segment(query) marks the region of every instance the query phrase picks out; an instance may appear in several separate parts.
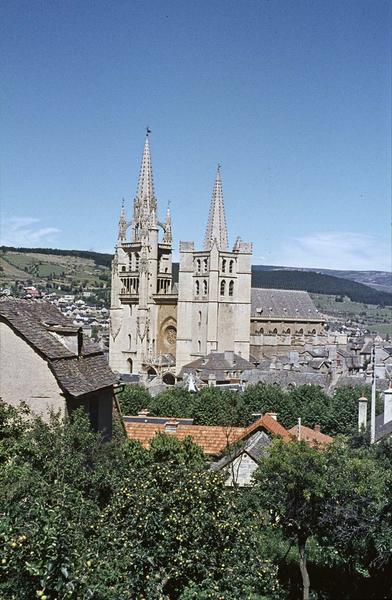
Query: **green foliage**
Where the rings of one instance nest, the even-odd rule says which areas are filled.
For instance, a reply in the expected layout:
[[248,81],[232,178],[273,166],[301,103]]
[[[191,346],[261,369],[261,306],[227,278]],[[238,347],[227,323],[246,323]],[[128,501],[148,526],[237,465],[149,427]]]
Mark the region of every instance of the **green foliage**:
[[148,408],[151,401],[151,397],[147,390],[142,385],[126,385],[117,397],[120,405],[121,411],[123,415],[137,415],[139,411]]
[[255,420],[254,415],[269,412],[277,412],[279,421],[287,428],[291,428],[301,416],[303,426],[313,427],[318,424],[323,432],[333,436],[340,434],[354,435],[357,429],[358,409],[358,398],[363,395],[370,399],[370,386],[347,386],[337,389],[332,397],[318,386],[304,385],[286,391],[274,384],[259,384],[247,387],[242,393],[214,388],[204,388],[195,395],[174,386],[153,398],[146,389],[140,386],[132,385],[126,386],[119,396],[120,403],[123,414],[134,415],[144,408],[148,409],[151,415],[182,418],[193,418],[196,425],[245,426]]
[[260,550],[257,532],[250,521],[244,518],[238,498],[225,488],[221,477],[205,469],[201,451],[188,439],[181,442],[166,436],[157,436],[148,452],[137,443],[115,438],[111,443],[103,444],[99,436],[91,431],[85,413],[77,412],[64,422],[56,415],[47,423],[0,403],[0,536],[1,558],[0,597],[15,600],[40,597],[46,600],[73,598],[101,600],[187,598],[247,598],[256,597],[281,598],[276,578],[277,570]]

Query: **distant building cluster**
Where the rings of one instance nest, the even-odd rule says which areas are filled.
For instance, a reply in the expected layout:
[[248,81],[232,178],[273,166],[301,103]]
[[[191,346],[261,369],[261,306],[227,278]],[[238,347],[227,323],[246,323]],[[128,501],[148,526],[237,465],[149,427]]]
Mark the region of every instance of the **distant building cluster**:
[[[86,301],[92,296],[91,292],[86,291],[81,294],[81,298],[71,294],[60,295],[54,292],[49,292],[39,289],[34,286],[24,286],[20,296],[23,299],[30,300],[39,299],[44,300],[52,304],[58,308],[62,314],[71,320],[73,325],[83,327],[85,335],[89,336],[100,342],[102,348],[108,349],[109,315],[109,311],[105,306],[93,304]],[[11,290],[6,288],[0,290],[0,296],[5,297],[12,297]]]

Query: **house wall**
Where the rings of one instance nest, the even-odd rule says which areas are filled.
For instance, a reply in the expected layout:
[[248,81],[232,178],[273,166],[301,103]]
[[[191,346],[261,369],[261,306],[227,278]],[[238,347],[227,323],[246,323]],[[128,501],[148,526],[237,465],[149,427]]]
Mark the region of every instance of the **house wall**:
[[22,401],[26,402],[34,413],[42,415],[44,420],[48,420],[50,410],[57,411],[64,415],[66,406],[65,399],[58,384],[47,363],[31,346],[14,332],[7,324],[2,322],[0,326],[0,397],[9,404],[16,406]]
[[241,487],[250,485],[252,476],[256,469],[257,469],[258,465],[246,452],[244,452],[234,460],[226,469],[228,476],[225,482],[225,486],[232,486],[234,481],[236,485]]
[[100,431],[102,434],[105,441],[108,441],[112,436],[113,393],[112,388],[105,388],[81,398],[67,398],[67,409],[68,413],[71,413],[78,408],[83,407],[89,416],[92,428],[96,431]]

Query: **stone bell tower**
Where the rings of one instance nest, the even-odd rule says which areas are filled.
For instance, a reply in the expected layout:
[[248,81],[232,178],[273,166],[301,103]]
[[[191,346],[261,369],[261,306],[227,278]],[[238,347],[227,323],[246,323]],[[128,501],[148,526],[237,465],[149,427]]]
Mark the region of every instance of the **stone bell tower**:
[[[175,311],[170,320],[171,327],[166,346],[162,348],[175,354],[176,323],[175,316],[176,295],[172,293],[172,233],[170,213],[168,208],[164,224],[158,221],[157,210],[157,202],[154,190],[149,138],[150,130],[147,129],[137,189],[133,204],[133,218],[127,223],[124,204],[121,209],[119,222],[118,235],[112,267],[112,283],[110,321],[109,363],[111,368],[120,373],[152,373],[160,350],[159,337],[162,327],[162,320],[165,316],[167,323],[168,305]],[[159,227],[163,230],[162,240],[159,240]],[[131,235],[129,241],[126,234],[130,228]]]
[[225,216],[220,167],[218,167],[214,185],[206,231],[203,250],[195,251],[193,242],[180,242],[179,292],[178,303],[178,326],[176,368],[178,374],[184,365],[199,357],[214,352],[231,351],[249,360],[250,338],[251,273],[252,244],[243,242],[238,237],[232,250],[228,250],[228,237]]

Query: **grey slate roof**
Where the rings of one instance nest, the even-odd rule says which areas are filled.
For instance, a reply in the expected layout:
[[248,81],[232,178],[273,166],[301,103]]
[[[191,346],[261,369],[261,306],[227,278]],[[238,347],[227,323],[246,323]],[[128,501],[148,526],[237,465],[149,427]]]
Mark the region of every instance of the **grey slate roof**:
[[327,388],[329,384],[329,376],[322,373],[316,372],[302,372],[291,370],[275,370],[263,371],[259,369],[253,369],[243,373],[244,380],[251,384],[261,383],[270,384],[277,384],[285,388],[289,386],[297,386],[310,384],[313,385],[318,385],[324,388]]
[[227,373],[237,372],[241,373],[246,370],[253,368],[253,365],[239,355],[233,353],[233,361],[229,360],[224,352],[212,352],[206,356],[198,358],[195,360],[189,363],[182,368],[179,376],[183,377],[184,373],[194,372],[202,381],[207,381],[210,375],[214,375],[218,381],[228,380]]
[[384,414],[381,414],[376,417],[375,426],[375,442],[379,441],[384,438],[392,435],[392,420],[384,424]]
[[271,445],[272,441],[268,435],[263,431],[256,431],[251,437],[240,444],[238,448],[236,448],[234,452],[230,452],[211,465],[210,470],[215,471],[219,471],[224,468],[244,452],[250,456],[256,463],[259,463],[262,457],[266,455],[268,447]]
[[76,335],[81,328],[77,327],[54,306],[44,301],[34,300],[4,299],[0,301],[0,319],[6,323],[45,359],[63,391],[75,397],[97,391],[103,388],[111,386],[117,382],[117,378],[110,369],[102,351],[99,346],[83,335],[83,342],[80,356],[73,352],[54,336],[53,332],[65,332]]
[[263,317],[267,319],[269,317],[285,319],[283,318],[314,319],[323,320],[320,314],[317,310],[309,294],[305,291],[258,288],[251,288],[251,315]]

